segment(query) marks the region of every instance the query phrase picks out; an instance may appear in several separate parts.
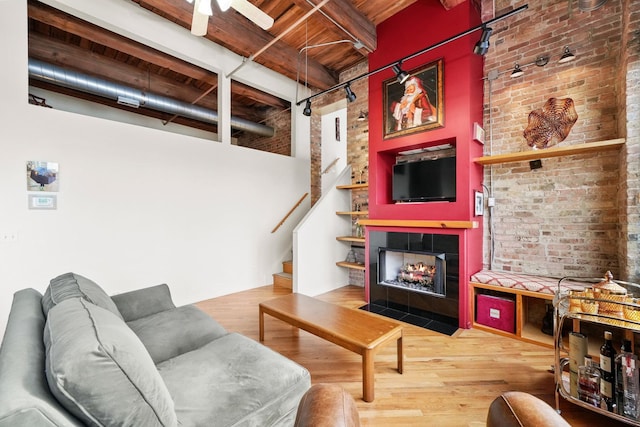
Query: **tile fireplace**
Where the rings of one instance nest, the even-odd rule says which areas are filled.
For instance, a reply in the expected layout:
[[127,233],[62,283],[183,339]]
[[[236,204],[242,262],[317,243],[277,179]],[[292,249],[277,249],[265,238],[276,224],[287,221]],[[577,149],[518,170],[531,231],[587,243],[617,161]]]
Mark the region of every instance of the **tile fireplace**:
[[369,310],[421,326],[434,321],[451,326],[453,330],[457,329],[459,320],[459,235],[431,234],[416,232],[404,232],[370,231],[368,237],[368,270]]

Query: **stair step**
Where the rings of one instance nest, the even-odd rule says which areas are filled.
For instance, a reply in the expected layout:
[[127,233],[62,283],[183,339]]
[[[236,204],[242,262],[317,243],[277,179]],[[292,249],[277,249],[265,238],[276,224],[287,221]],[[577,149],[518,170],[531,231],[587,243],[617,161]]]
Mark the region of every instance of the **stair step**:
[[288,289],[292,289],[292,283],[293,281],[292,274],[283,272],[279,273],[277,273],[273,274],[273,286],[275,287],[279,287]]
[[293,274],[293,263],[290,259],[289,261],[284,261],[282,264],[284,273]]

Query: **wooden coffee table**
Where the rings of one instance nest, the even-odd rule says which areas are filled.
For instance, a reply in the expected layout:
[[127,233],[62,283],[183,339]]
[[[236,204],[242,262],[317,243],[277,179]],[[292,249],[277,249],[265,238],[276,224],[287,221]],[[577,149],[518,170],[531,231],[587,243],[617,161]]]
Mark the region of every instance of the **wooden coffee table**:
[[402,325],[398,322],[386,319],[361,310],[348,308],[326,302],[300,294],[293,293],[288,295],[263,302],[259,304],[259,340],[264,342],[264,314],[268,314],[289,324],[361,355],[363,368],[363,401],[370,402],[374,400],[374,357],[380,347],[393,339],[397,341],[397,370],[401,375],[403,371],[403,355],[402,344],[403,332]]

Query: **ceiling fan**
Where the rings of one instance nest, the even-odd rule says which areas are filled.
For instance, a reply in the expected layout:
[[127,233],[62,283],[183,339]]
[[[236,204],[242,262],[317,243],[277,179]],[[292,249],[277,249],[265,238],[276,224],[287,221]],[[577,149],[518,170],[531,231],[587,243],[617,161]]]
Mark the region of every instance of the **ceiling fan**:
[[[226,11],[231,7],[263,29],[268,30],[273,25],[274,21],[270,16],[251,3],[247,0],[216,0],[219,7],[222,12]],[[211,4],[212,0],[195,0],[194,10],[193,15],[191,29],[191,33],[197,36],[203,36],[207,34],[208,20],[209,16],[213,15]],[[194,0],[186,0],[191,4]]]

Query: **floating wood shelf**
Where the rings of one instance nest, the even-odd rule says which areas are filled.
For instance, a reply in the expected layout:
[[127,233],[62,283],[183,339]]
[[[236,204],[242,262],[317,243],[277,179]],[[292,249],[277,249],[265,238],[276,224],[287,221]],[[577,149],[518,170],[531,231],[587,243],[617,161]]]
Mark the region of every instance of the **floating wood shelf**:
[[462,221],[440,220],[401,220],[379,219],[359,219],[358,223],[365,226],[387,226],[410,227],[433,228],[444,228],[467,229],[479,228],[479,221]]
[[364,244],[365,242],[365,238],[363,237],[349,236],[340,236],[335,238],[337,239],[335,240],[341,241],[352,242],[356,243],[360,243]]
[[362,216],[366,216],[368,215],[368,211],[339,211],[335,213],[338,215],[343,215]]
[[359,183],[361,184],[357,184],[339,185],[335,187],[338,189],[347,189],[351,190],[356,189],[361,189],[368,188],[368,183]]
[[483,165],[499,164],[515,162],[536,160],[538,159],[572,155],[619,149],[625,142],[624,138],[615,139],[560,147],[553,147],[545,149],[531,150],[521,152],[479,157],[474,159],[474,162]]
[[364,271],[366,269],[364,264],[349,262],[336,262],[336,265],[342,267],[359,270],[363,270]]

